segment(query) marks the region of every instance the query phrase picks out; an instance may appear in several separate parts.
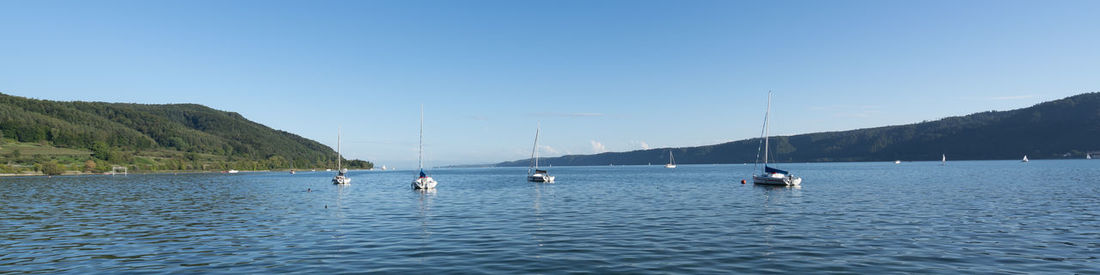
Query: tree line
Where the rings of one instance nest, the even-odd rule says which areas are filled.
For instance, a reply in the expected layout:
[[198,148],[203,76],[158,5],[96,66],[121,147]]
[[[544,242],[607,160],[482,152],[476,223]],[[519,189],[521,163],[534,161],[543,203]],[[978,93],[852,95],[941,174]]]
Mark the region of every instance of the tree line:
[[[217,110],[197,104],[143,104],[88,102],[67,102],[31,99],[22,97],[0,94],[0,139],[24,143],[40,143],[50,146],[91,151],[88,159],[113,164],[125,164],[139,168],[176,170],[246,169],[250,170],[330,167],[335,165],[336,154],[330,147],[288,132],[272,129],[264,125],[251,121],[236,113]],[[368,161],[354,160],[347,162],[352,169],[368,169],[374,166]],[[25,162],[29,156],[9,156],[7,162]]]
[[[939,160],[944,155],[953,160],[1017,159],[1025,155],[1035,158],[1083,158],[1087,151],[1100,151],[1100,93],[1086,93],[1057,100],[1040,103],[1030,107],[1006,111],[990,111],[911,124],[842,131],[771,137],[771,161],[780,162],[888,161],[899,160]],[[570,155],[553,158],[545,158],[540,162],[556,165],[638,165],[667,163],[669,150],[673,152],[678,164],[751,163],[757,161],[762,143],[760,137],[720,144],[694,147],[656,149],[586,155]],[[528,166],[530,159],[500,163],[496,166]]]

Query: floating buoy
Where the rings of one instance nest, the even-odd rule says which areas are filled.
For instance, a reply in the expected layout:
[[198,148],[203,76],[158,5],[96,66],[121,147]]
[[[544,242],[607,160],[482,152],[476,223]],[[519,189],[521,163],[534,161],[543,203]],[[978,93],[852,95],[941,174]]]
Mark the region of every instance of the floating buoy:
[[746,180],[742,179],[741,182],[741,184],[746,184]]

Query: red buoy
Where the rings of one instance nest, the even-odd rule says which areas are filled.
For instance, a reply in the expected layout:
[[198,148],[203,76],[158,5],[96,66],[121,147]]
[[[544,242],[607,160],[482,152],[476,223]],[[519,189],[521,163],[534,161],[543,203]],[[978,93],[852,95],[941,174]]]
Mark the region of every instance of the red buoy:
[[746,180],[742,179],[741,182],[741,184],[746,184]]

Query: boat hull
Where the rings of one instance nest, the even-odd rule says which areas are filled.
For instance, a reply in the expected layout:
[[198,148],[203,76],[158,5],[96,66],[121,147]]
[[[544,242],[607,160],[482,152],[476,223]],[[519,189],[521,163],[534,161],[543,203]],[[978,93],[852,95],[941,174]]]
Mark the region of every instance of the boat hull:
[[793,186],[800,185],[801,181],[801,178],[792,176],[782,177],[758,176],[754,176],[753,179],[754,184],[767,185],[789,186]]
[[421,178],[418,178],[413,181],[411,185],[413,189],[433,189],[436,187],[437,183],[435,180],[430,177],[425,177]]
[[675,168],[678,166],[670,164],[666,164],[665,167],[666,168]]
[[342,176],[337,176],[332,179],[332,183],[337,185],[350,184],[350,178]]
[[554,176],[547,176],[540,174],[536,174],[528,177],[528,181],[531,182],[553,183],[555,178]]

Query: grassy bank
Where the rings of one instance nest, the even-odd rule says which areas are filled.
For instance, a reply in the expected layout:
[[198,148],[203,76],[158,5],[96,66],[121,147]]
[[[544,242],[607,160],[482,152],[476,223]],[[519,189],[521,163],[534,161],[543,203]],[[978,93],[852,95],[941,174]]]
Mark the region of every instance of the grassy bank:
[[298,163],[307,163],[289,157],[271,156],[261,160],[252,160],[218,155],[160,149],[121,151],[111,152],[110,161],[98,158],[93,151],[53,146],[47,142],[20,142],[10,139],[0,141],[0,174],[9,175],[66,175],[101,174],[113,171],[117,167],[123,167],[130,173],[178,173],[215,172],[230,170],[252,171],[275,170],[285,170],[295,167],[301,170],[332,168],[330,167],[309,167]]

